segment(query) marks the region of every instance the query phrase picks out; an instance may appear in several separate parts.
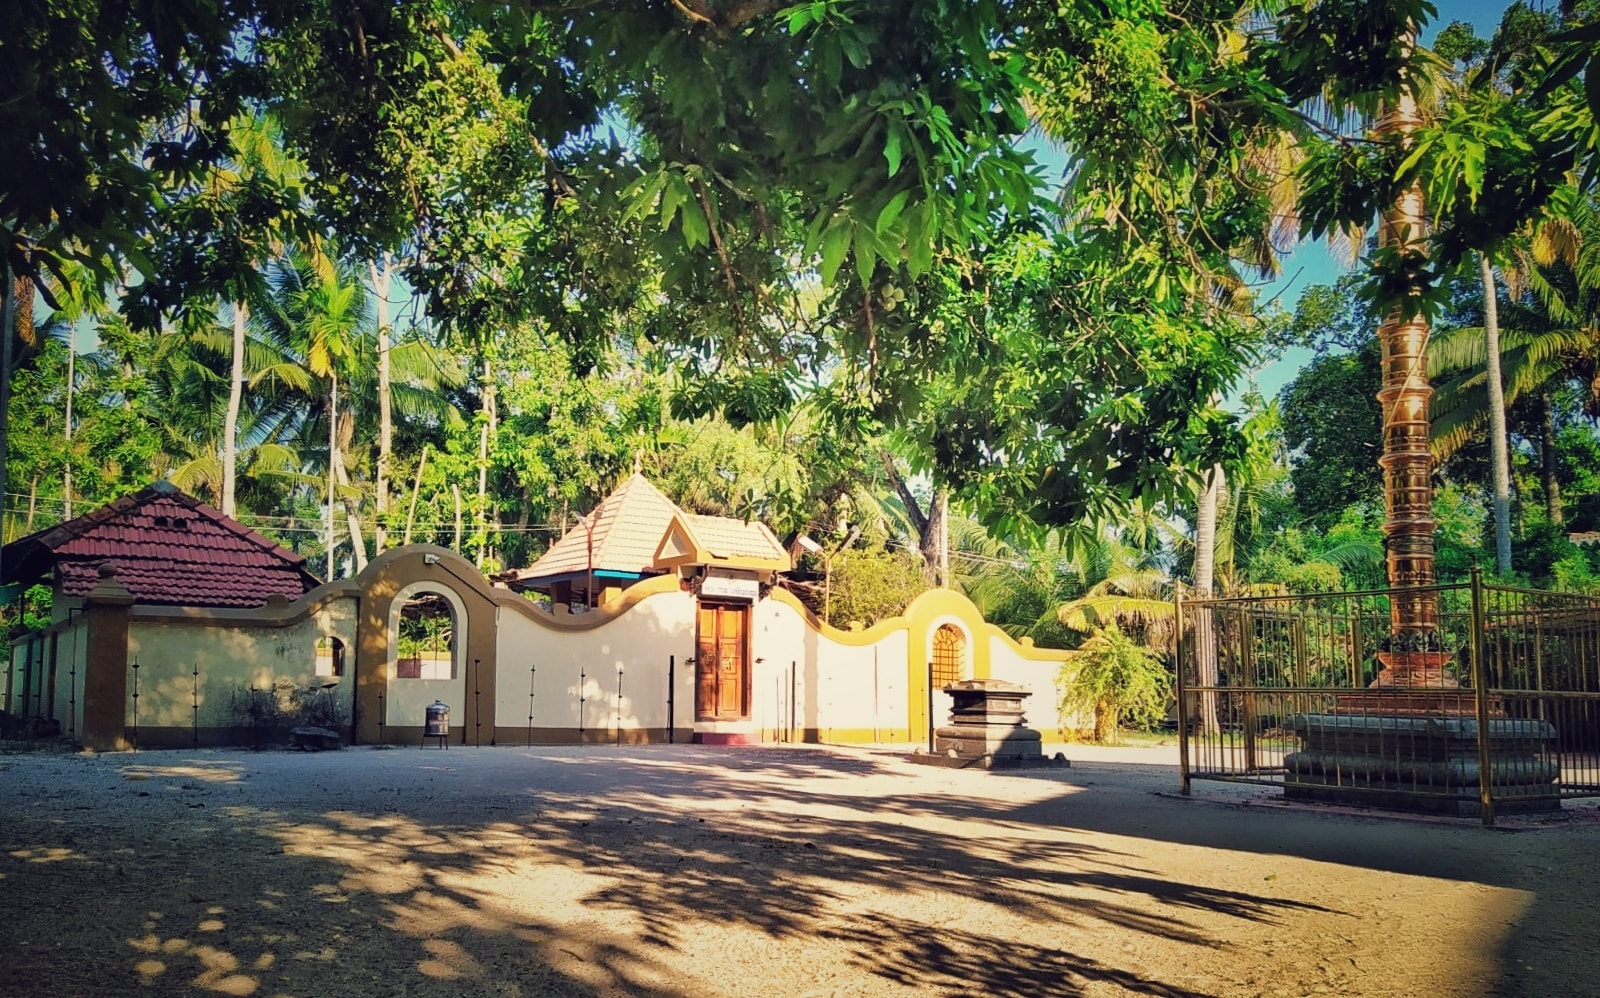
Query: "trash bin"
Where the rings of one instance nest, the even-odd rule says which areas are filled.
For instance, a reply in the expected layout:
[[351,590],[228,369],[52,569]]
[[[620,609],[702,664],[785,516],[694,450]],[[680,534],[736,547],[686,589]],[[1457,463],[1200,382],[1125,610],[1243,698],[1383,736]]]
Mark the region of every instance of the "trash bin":
[[438,738],[443,748],[448,748],[450,709],[448,705],[437,699],[425,708],[425,720],[423,736],[425,744],[427,738]]

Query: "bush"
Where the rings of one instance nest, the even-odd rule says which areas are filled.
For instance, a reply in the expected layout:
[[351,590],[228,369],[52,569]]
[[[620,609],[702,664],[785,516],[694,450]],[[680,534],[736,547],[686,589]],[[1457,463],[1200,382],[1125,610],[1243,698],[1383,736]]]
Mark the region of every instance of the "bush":
[[836,555],[832,562],[829,608],[829,623],[842,628],[854,620],[869,625],[901,613],[912,599],[929,588],[922,572],[922,558],[915,554],[851,549]]
[[1173,700],[1171,676],[1159,656],[1148,648],[1133,641],[1114,626],[1097,630],[1080,648],[1077,655],[1062,668],[1059,680],[1061,690],[1060,711],[1065,716],[1093,713],[1095,741],[1114,744],[1118,741],[1118,728],[1124,723],[1147,729],[1165,719]]

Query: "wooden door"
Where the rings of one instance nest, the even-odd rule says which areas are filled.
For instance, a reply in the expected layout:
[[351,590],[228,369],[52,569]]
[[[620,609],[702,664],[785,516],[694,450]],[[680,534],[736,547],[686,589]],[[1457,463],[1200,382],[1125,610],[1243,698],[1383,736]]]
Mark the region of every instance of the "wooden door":
[[697,682],[697,720],[741,719],[748,716],[748,695],[749,683],[746,633],[749,608],[745,605],[701,604],[698,613]]

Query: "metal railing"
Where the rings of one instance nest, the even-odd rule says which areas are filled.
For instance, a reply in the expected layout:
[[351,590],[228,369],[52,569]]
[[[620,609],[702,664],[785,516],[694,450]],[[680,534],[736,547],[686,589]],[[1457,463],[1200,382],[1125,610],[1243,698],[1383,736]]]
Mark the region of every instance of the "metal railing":
[[1562,798],[1600,796],[1600,597],[1486,585],[1475,571],[1471,583],[1404,590],[1406,599],[1429,595],[1438,608],[1438,650],[1430,653],[1444,685],[1428,687],[1374,687],[1390,632],[1390,590],[1177,601],[1177,675],[1181,773],[1185,794],[1195,779],[1279,785],[1294,797],[1481,816],[1489,824],[1499,811],[1558,809]]

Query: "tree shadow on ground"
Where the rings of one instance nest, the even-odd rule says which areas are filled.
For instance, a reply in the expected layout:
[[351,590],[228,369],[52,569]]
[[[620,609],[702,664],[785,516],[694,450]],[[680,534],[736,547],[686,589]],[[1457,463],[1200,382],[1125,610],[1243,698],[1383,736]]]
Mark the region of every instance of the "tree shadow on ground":
[[[213,784],[147,767],[143,778],[76,792],[70,787],[0,828],[0,869],[12,917],[0,925],[0,947],[18,957],[0,970],[4,994],[220,993],[593,994],[805,993],[848,979],[928,994],[1074,994],[1103,987],[1160,997],[1196,994],[1185,967],[1114,966],[1093,942],[1111,930],[1160,946],[1210,948],[1242,936],[1247,926],[1287,927],[1304,915],[1354,916],[1336,907],[1167,875],[1108,835],[1296,855],[1426,875],[1513,879],[1484,868],[1487,853],[1419,837],[1444,856],[1396,860],[1384,824],[1343,820],[1331,845],[1314,845],[1310,816],[1263,815],[1112,786],[1090,788],[1098,774],[1086,766],[1013,800],[987,799],[983,774],[960,774],[911,793],[893,759],[823,752],[493,749],[498,765],[478,766],[473,753],[373,752],[362,759],[364,786],[356,796],[323,784],[315,757],[282,763],[270,785],[250,776]],[[789,976],[781,981],[699,977],[708,960],[741,966],[737,953],[779,953]],[[962,898],[964,921],[941,917],[943,898]],[[528,765],[506,776],[505,753]]]

